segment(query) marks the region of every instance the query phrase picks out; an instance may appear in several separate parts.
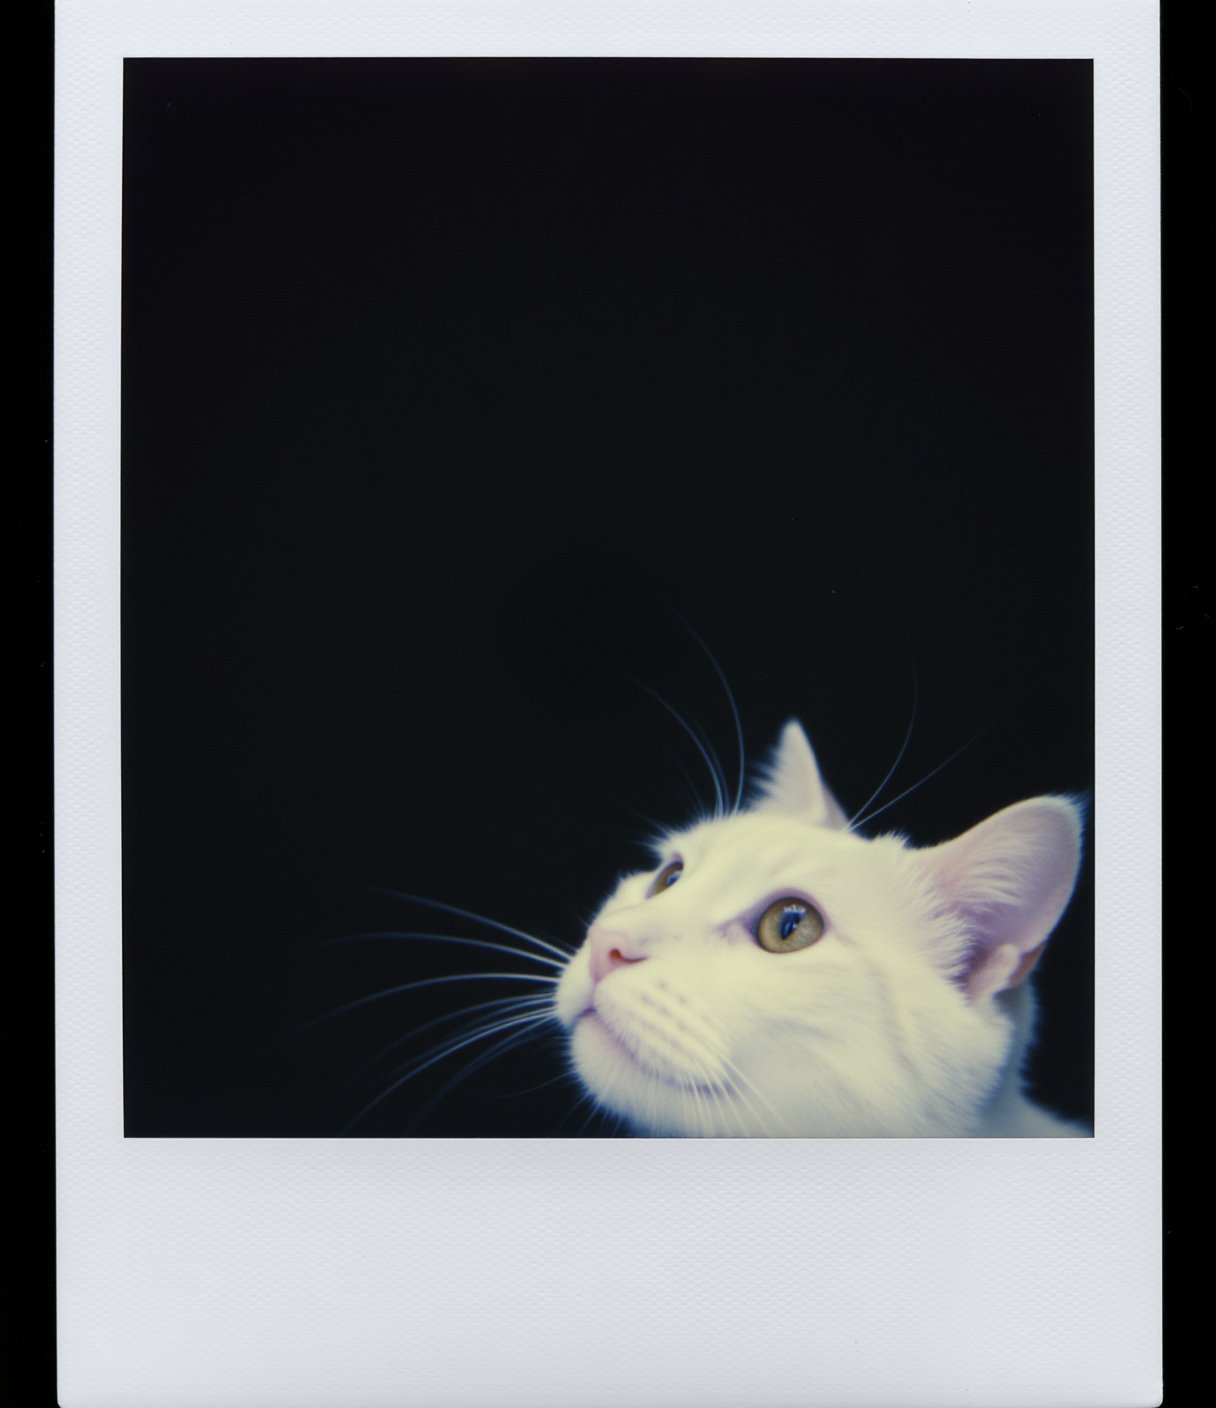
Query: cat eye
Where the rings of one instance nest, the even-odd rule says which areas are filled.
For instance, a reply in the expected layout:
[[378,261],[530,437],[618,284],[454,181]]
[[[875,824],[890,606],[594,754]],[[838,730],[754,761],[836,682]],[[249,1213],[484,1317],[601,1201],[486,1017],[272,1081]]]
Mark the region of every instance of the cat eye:
[[679,859],[665,865],[656,877],[649,890],[649,895],[654,896],[672,887],[680,878],[683,872],[683,863]]
[[824,933],[825,925],[822,915],[808,902],[794,898],[784,898],[769,906],[762,915],[756,927],[756,937],[761,947],[770,953],[788,953],[804,949],[815,943]]

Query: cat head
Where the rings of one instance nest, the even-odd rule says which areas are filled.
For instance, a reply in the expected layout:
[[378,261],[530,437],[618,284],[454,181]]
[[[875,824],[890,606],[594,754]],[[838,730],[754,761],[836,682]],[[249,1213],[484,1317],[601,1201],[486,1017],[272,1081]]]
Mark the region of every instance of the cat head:
[[595,1100],[642,1132],[679,1135],[906,1136],[974,1133],[1007,1065],[1018,1057],[1007,995],[1026,979],[1072,895],[1081,855],[1081,813],[1073,800],[1049,795],[1012,805],[944,844],[915,850],[896,834],[867,838],[855,832],[826,786],[803,728],[789,723],[749,808],[674,831],[659,845],[653,869],[621,879],[562,974],[555,1013],[569,1031],[573,1066]]

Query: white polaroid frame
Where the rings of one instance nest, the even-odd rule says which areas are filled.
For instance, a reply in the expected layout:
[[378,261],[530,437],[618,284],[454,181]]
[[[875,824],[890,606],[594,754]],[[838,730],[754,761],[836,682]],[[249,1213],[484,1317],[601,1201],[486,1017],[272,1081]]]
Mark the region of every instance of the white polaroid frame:
[[[1158,9],[1148,0],[722,0],[718,3],[484,0],[61,0],[57,7],[55,430],[56,888],[59,1390],[65,1408],[201,1405],[424,1405],[428,1408],[774,1405],[1146,1406],[1160,1402],[1160,922]],[[457,56],[1051,57],[1093,59],[1095,114],[1097,673],[1097,1074],[1095,1138],[1051,1141],[124,1140],[122,1118],[119,685],[119,309],[123,58],[130,56]]]

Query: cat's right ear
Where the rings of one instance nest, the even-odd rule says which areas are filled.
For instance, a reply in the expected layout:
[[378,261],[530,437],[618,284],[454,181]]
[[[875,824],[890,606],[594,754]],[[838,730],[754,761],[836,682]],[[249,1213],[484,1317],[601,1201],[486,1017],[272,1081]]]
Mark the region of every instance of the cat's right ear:
[[758,796],[752,807],[752,811],[798,817],[817,825],[839,829],[847,828],[848,818],[824,783],[808,737],[797,720],[790,720],[783,729],[776,747],[764,771]]

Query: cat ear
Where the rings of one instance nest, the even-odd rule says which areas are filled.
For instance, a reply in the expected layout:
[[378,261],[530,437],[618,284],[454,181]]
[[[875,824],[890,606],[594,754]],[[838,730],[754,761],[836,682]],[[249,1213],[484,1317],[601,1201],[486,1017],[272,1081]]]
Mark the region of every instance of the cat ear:
[[958,980],[974,1001],[1015,986],[1031,972],[1073,892],[1081,859],[1082,812],[1079,806],[1067,797],[1043,796],[1004,809],[950,842],[921,851],[949,908],[962,920],[971,947]]
[[810,743],[804,730],[796,720],[790,720],[783,729],[778,743],[763,775],[761,791],[751,810],[800,817],[822,826],[837,828],[847,828],[847,818],[823,781]]

